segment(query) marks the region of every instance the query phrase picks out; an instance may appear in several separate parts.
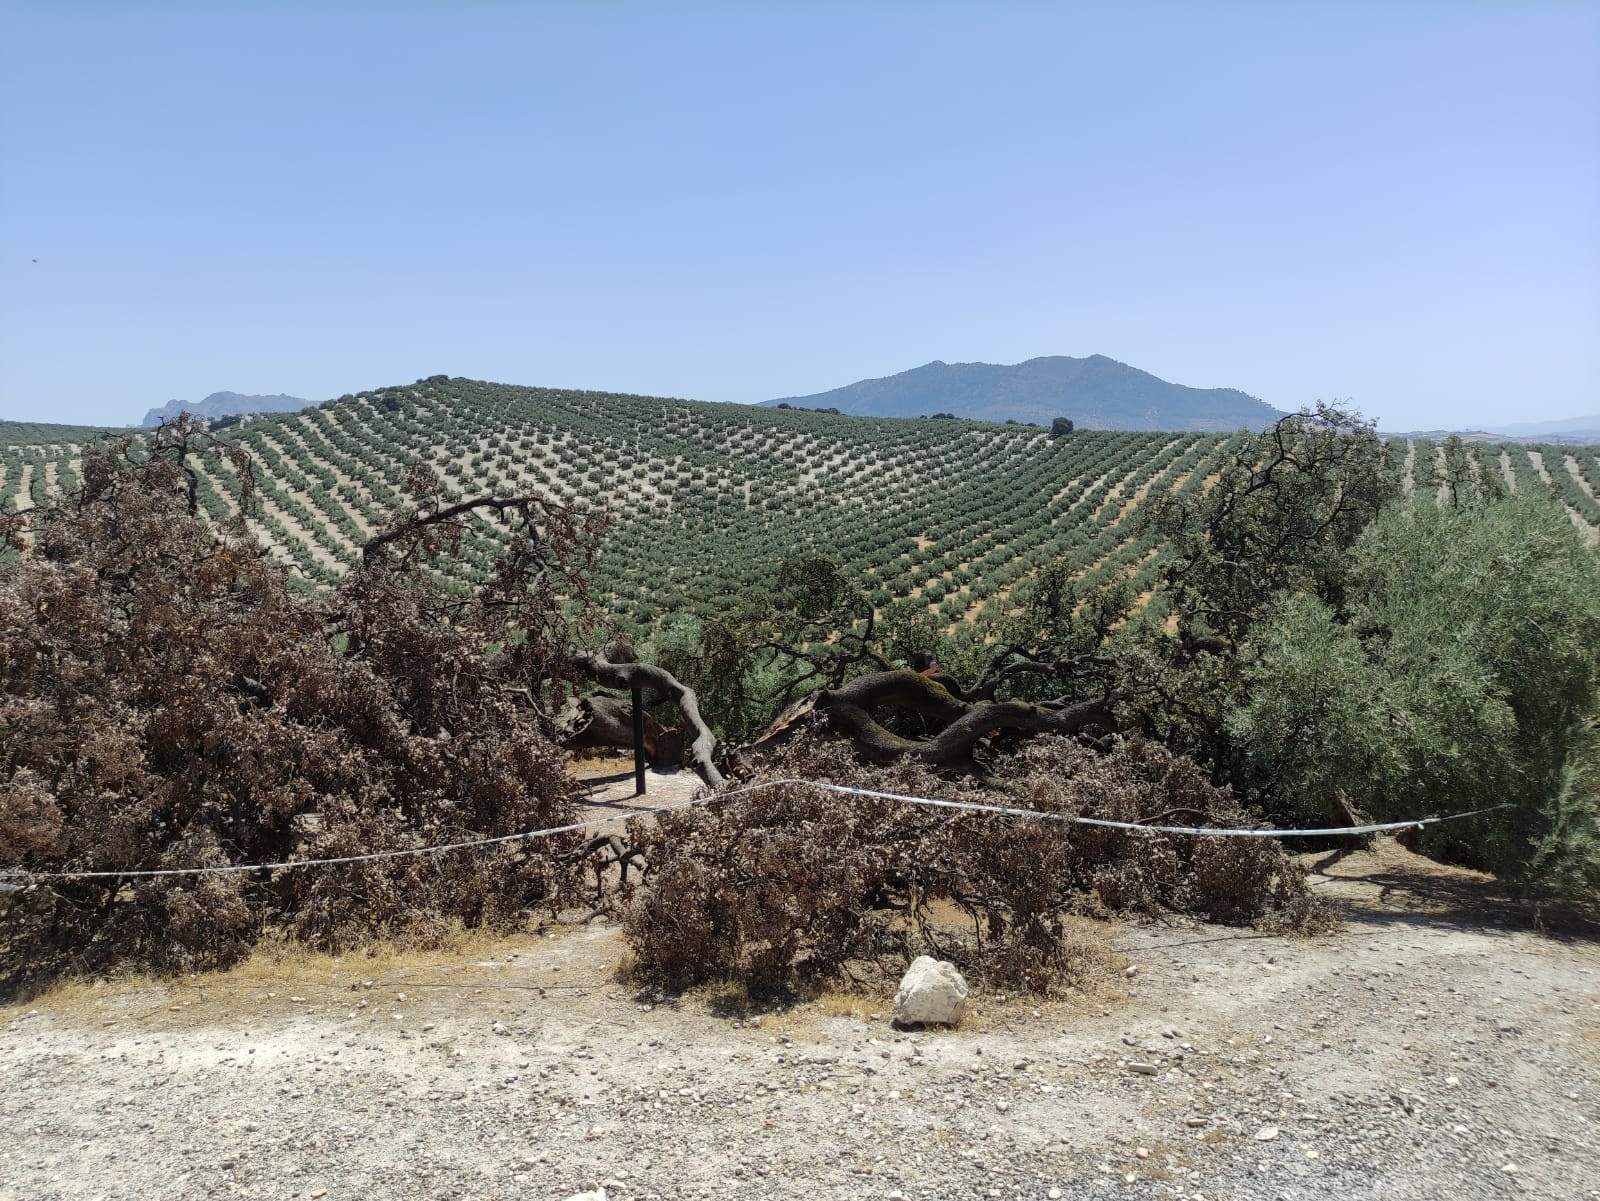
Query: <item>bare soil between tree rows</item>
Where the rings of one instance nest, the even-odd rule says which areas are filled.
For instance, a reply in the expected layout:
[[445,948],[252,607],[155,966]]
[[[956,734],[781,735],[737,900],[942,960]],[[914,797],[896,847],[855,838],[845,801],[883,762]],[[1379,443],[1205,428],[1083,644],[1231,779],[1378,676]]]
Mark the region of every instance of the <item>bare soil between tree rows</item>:
[[984,995],[961,1030],[901,1032],[888,1025],[889,994],[835,995],[756,1016],[715,992],[653,1002],[624,980],[621,934],[600,924],[422,952],[257,958],[236,971],[174,981],[69,986],[0,1014],[0,1200],[106,1198],[562,1198],[602,1186],[611,1198],[1553,1198],[1600,1198],[1600,953],[1590,934],[1539,932],[1483,878],[1440,868],[1386,843],[1324,866],[1315,883],[1347,912],[1339,934],[1305,940],[1189,923],[1108,926],[1120,972],[1102,988],[1058,1003]]

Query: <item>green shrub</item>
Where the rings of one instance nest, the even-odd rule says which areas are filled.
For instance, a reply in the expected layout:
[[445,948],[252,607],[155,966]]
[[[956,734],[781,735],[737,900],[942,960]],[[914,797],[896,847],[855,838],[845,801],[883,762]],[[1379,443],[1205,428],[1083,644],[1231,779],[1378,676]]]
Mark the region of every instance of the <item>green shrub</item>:
[[1386,512],[1356,545],[1345,615],[1306,595],[1280,595],[1251,644],[1245,702],[1228,723],[1257,779],[1270,780],[1284,814],[1332,818],[1326,801],[1342,794],[1361,811],[1394,820],[1507,804],[1512,807],[1467,823],[1435,827],[1424,844],[1436,853],[1496,872],[1532,892],[1557,891],[1582,902],[1600,898],[1600,862],[1595,843],[1594,732],[1600,700],[1600,560],[1584,546],[1561,510],[1533,497],[1509,497],[1457,509],[1426,504]]

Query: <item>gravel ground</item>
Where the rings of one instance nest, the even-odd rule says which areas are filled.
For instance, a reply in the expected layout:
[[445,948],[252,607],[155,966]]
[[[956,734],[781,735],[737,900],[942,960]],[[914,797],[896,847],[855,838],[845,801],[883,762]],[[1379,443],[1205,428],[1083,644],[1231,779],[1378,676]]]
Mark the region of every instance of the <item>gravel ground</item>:
[[180,982],[63,989],[27,1007],[0,1010],[0,1198],[558,1198],[603,1187],[611,1198],[1536,1198],[1600,1198],[1600,954],[1591,938],[1540,934],[1494,900],[1483,880],[1439,869],[1390,845],[1340,861],[1317,884],[1349,909],[1343,932],[1308,942],[1205,926],[1116,927],[1115,944],[1131,971],[1098,994],[1040,1008],[1029,1000],[986,997],[960,1032],[897,1033],[886,1022],[887,998],[832,998],[758,1019],[736,1016],[708,995],[652,1005],[613,978],[622,947],[614,930],[592,928],[428,958],[294,962]]

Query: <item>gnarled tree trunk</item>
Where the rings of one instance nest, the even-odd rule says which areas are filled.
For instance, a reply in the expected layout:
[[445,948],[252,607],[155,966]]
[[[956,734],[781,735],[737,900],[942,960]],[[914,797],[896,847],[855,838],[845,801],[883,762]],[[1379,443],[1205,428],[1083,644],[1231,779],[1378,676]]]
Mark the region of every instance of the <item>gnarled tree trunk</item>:
[[701,716],[696,693],[663,669],[649,664],[630,662],[614,662],[600,654],[577,656],[574,662],[579,669],[607,687],[628,690],[637,687],[670,701],[682,712],[686,725],[693,734],[685,749],[690,762],[705,781],[714,788],[721,788],[725,781],[714,761],[716,738]]
[[[919,672],[900,670],[867,674],[836,688],[819,690],[802,699],[780,716],[756,742],[753,750],[781,741],[809,711],[824,714],[832,727],[849,738],[863,755],[875,762],[888,764],[908,755],[934,766],[957,766],[971,763],[974,746],[984,737],[997,732],[1076,734],[1092,726],[1113,729],[1112,698],[1068,704],[1036,704],[1017,701],[961,701],[939,682]],[[926,739],[912,739],[893,733],[873,715],[884,708],[920,714],[943,726],[939,731]]]
[[[630,699],[596,693],[577,702],[570,731],[563,739],[564,745],[572,747],[608,747],[631,748],[633,744],[632,706]],[[659,751],[666,730],[647,712],[644,716],[644,741],[646,754],[652,762],[661,765]]]

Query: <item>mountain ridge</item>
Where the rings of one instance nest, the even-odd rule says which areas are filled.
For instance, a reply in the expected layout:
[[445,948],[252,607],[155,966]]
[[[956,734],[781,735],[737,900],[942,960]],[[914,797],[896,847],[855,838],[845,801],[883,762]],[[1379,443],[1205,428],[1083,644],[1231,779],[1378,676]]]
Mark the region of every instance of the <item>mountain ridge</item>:
[[314,402],[285,394],[253,395],[219,390],[196,402],[174,399],[161,406],[149,409],[142,421],[143,427],[153,427],[176,418],[183,412],[208,420],[229,416],[238,416],[265,413],[284,413],[295,412]]
[[1208,432],[1263,428],[1283,414],[1267,403],[1235,388],[1194,388],[1173,383],[1104,355],[1083,357],[1041,356],[1014,364],[933,361],[892,375],[862,380],[817,394],[777,398],[762,405],[837,409],[849,415],[888,417],[926,416],[941,412],[979,420],[1047,423],[1062,416],[1087,429]]

